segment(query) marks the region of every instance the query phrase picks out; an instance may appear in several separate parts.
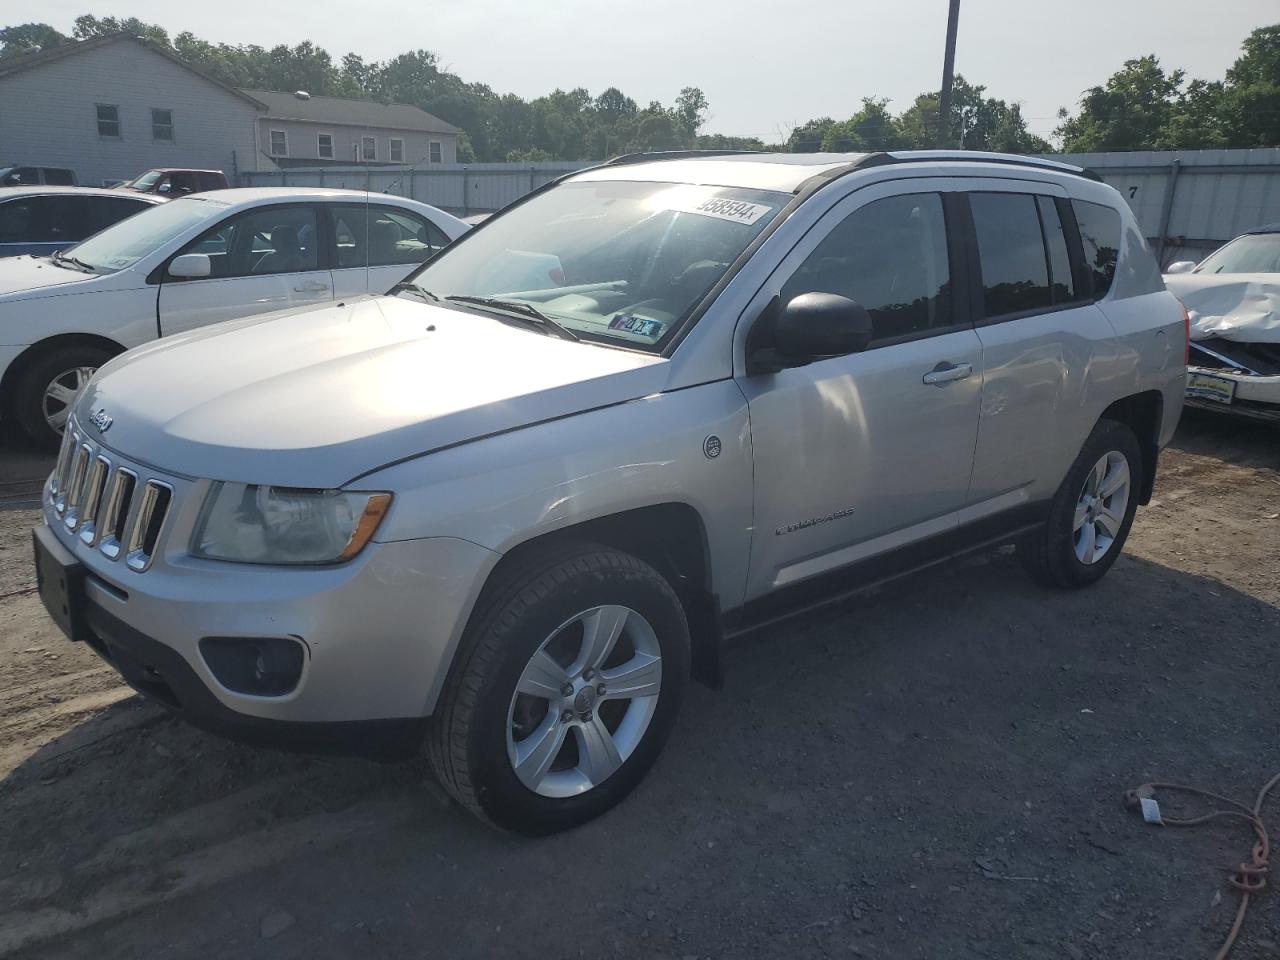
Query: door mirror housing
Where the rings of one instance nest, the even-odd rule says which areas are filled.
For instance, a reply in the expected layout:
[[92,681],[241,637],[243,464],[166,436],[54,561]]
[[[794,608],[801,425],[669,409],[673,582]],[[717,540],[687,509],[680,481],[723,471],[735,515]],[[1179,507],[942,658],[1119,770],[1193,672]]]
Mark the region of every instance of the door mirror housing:
[[167,272],[170,277],[175,278],[190,279],[205,278],[211,276],[212,268],[210,257],[206,254],[193,253],[176,257],[170,264]]
[[1188,273],[1193,271],[1197,265],[1195,261],[1178,261],[1170,265],[1164,272],[1170,275]]
[[821,359],[861,352],[870,344],[873,332],[872,320],[867,310],[860,304],[846,297],[830,293],[812,292],[796,296],[780,308],[773,323],[772,336],[751,357],[752,372],[773,372],[790,367],[801,366]]

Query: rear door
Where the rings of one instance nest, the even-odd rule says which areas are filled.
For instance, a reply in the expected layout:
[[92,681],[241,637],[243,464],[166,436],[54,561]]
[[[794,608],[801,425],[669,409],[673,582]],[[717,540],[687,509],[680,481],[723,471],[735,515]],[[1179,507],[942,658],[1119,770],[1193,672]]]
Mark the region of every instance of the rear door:
[[416,212],[386,205],[352,203],[326,205],[333,224],[333,272],[335,295],[340,298],[368,293],[383,294],[450,241],[438,227]]
[[332,281],[323,252],[319,211],[315,204],[303,203],[257,207],[226,218],[174,254],[201,253],[209,256],[212,269],[210,277],[194,279],[174,278],[164,270],[158,302],[160,333],[164,336],[224,320],[289,308],[331,302],[333,295]]
[[1052,495],[1091,427],[1085,411],[1090,405],[1086,387],[1092,365],[1107,361],[1095,351],[1114,335],[1109,323],[1090,299],[1087,280],[1081,279],[1075,219],[1064,190],[1056,185],[1021,181],[981,181],[967,195],[975,253],[972,281],[976,330],[982,344],[984,370],[981,411],[969,500],[972,511],[986,513],[1047,500]]

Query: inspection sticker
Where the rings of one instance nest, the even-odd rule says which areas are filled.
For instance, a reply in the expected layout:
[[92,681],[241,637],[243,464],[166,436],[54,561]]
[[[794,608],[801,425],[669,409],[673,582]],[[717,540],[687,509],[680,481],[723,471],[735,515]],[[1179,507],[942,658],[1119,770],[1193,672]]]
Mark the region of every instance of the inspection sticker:
[[626,332],[652,339],[658,339],[666,326],[661,321],[627,314],[619,314],[609,321],[609,328]]

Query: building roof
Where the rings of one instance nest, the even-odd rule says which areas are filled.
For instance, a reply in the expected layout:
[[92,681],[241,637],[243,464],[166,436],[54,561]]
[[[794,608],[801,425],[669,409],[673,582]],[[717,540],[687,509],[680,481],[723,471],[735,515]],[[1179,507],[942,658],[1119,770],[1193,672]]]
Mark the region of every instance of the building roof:
[[124,42],[135,44],[169,60],[180,67],[234,96],[251,104],[259,109],[263,109],[265,105],[247,93],[221,81],[182,60],[170,51],[144,38],[121,33],[58,45],[40,50],[7,58],[0,62],[0,80],[18,73],[99,48]]
[[459,128],[414,106],[405,104],[385,104],[373,101],[318,96],[300,97],[295,94],[269,91],[243,90],[244,94],[264,104],[269,119],[300,121],[332,125],[390,129],[431,133],[462,134]]

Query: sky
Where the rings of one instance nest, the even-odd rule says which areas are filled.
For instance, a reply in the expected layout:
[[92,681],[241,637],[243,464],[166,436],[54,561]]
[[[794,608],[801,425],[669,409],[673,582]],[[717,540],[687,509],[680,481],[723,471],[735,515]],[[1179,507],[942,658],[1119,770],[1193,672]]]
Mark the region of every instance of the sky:
[[[700,86],[711,106],[704,131],[780,139],[795,125],[824,114],[842,120],[856,111],[863,96],[889,98],[896,113],[910,104],[916,94],[939,87],[948,0],[625,0],[557,0],[536,4],[521,0],[226,0],[208,4],[176,4],[169,0],[121,0],[90,12],[159,23],[174,35],[187,29],[208,41],[270,46],[310,39],[338,59],[348,51],[376,61],[416,47],[435,51],[441,63],[466,79],[529,98],[560,88],[586,87],[594,94],[614,85],[643,105],[654,99],[669,105],[683,86]],[[1103,81],[1127,59],[1154,52],[1167,68],[1181,67],[1191,76],[1220,79],[1251,29],[1280,21],[1276,0],[1222,0],[1210,5],[1164,0],[1078,0],[1070,5],[1033,0],[961,0],[955,70],[999,99],[1021,103],[1031,131],[1049,137],[1059,106],[1074,110],[1082,91]],[[87,0],[45,0],[23,13],[69,33],[75,17],[90,10]]]

